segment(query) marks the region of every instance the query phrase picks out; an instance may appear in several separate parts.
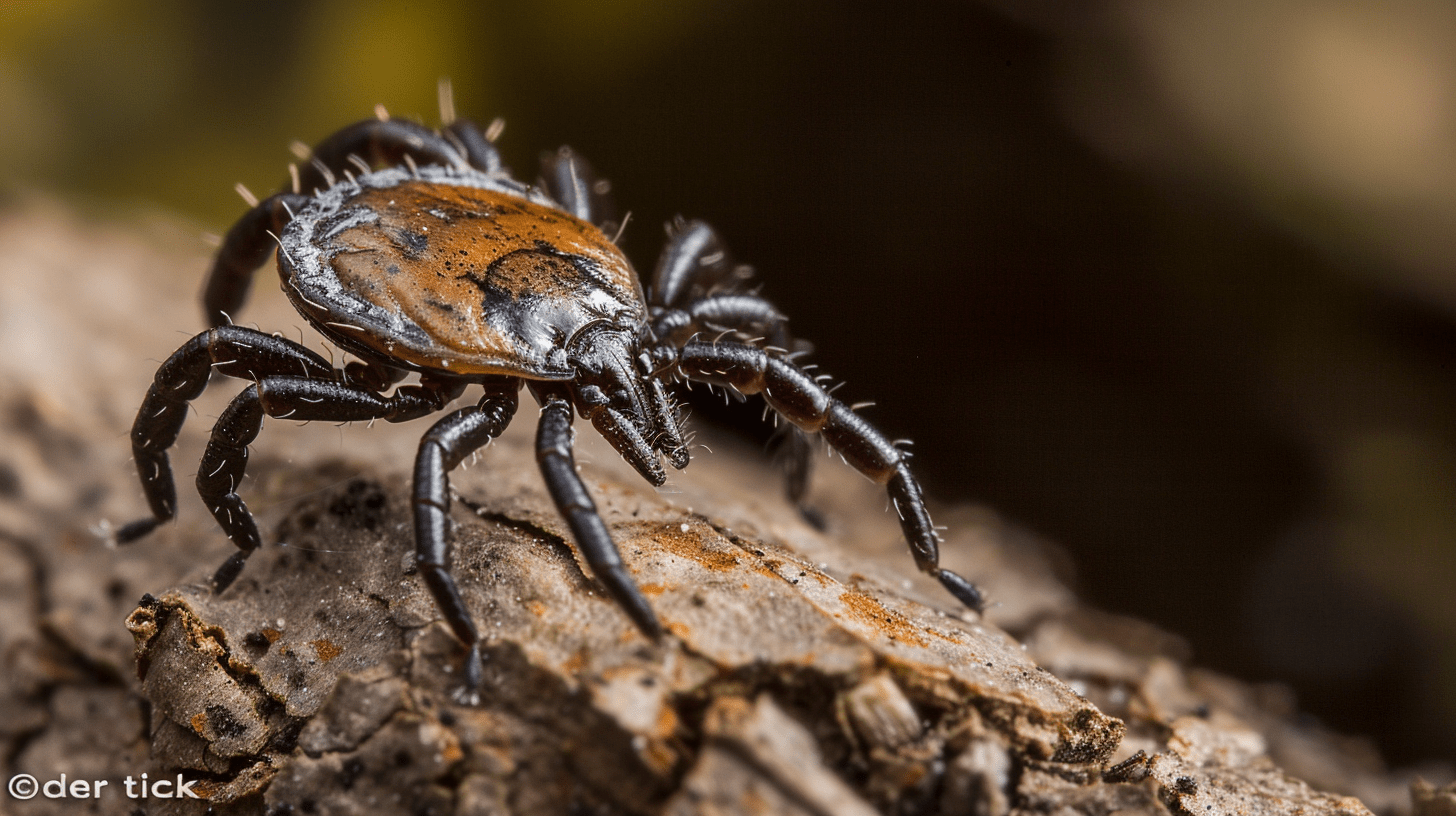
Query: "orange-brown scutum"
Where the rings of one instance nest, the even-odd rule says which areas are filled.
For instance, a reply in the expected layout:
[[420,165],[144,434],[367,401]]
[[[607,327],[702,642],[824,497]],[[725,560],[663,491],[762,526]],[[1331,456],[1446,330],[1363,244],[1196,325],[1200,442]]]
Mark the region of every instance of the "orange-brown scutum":
[[[400,315],[423,328],[451,362],[446,367],[458,373],[521,373],[532,366],[511,365],[539,347],[540,340],[520,336],[521,325],[569,335],[590,319],[582,313],[596,293],[596,306],[624,308],[640,317],[642,297],[637,278],[625,256],[596,227],[565,212],[493,190],[412,179],[393,186],[361,190],[346,206],[374,212],[379,218],[349,227],[323,241],[338,281],[359,298]],[[441,368],[441,359],[393,347],[380,351],[431,368]],[[373,347],[389,338],[360,338]],[[596,274],[584,271],[582,259]]]

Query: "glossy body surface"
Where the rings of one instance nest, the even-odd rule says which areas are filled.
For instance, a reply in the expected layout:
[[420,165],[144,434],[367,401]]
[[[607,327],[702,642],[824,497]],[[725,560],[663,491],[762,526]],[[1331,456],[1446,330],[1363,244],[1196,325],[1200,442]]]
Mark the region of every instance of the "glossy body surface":
[[[629,573],[575,465],[572,420],[583,417],[652,485],[666,482],[665,463],[681,470],[690,461],[681,420],[669,388],[696,381],[740,395],[761,394],[776,416],[788,420],[788,497],[803,506],[814,434],[887,491],[916,564],[976,612],[984,603],[977,587],[939,564],[939,540],[905,454],[799,364],[785,316],[750,288],[751,269],[731,262],[716,233],[703,222],[674,221],[647,292],[609,234],[621,229],[604,216],[606,185],[566,147],[543,159],[544,189],[511,178],[485,131],[449,116],[441,130],[385,118],[357,123],[320,142],[288,188],[254,205],[228,233],[210,271],[203,302],[211,328],[196,335],[161,365],[132,426],[132,450],[152,516],[121,528],[118,542],[137,540],[176,515],[176,492],[169,455],[193,401],[215,373],[250,381],[218,419],[198,469],[197,491],[238,551],[213,574],[215,592],[227,590],[263,539],[238,490],[264,417],[302,421],[410,421],[442,410],[473,386],[481,388],[477,403],[448,412],[424,433],[415,462],[412,498],[418,571],[467,653],[464,696],[472,699],[481,681],[480,634],[450,572],[449,472],[503,431],[515,415],[523,384],[540,406],[535,455],[545,484],[590,569],[636,627],[651,639],[665,631]],[[245,301],[255,269],[276,253],[282,287],[300,313],[336,345],[359,358],[340,369],[299,343],[231,323]]]
[[566,346],[584,327],[604,321],[628,330],[643,324],[647,310],[631,263],[595,226],[558,209],[544,194],[477,172],[426,166],[415,175],[393,168],[339,183],[309,205],[283,230],[280,266],[284,291],[318,329],[347,348],[365,348],[419,369],[438,368],[461,374],[502,374],[554,380],[571,379],[573,372],[566,359]]

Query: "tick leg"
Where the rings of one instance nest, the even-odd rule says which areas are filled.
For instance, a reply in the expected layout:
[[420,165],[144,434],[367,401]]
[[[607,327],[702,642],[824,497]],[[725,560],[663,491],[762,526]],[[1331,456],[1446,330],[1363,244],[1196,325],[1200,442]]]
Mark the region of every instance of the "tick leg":
[[[372,167],[399,163],[406,155],[419,164],[432,164],[468,168],[467,160],[446,137],[422,125],[405,120],[370,120],[345,127],[314,147],[310,161],[299,168],[296,192],[292,184],[255,206],[230,229],[207,277],[204,293],[205,317],[212,327],[231,322],[229,316],[238,314],[245,302],[255,270],[264,263],[276,248],[276,237],[291,217],[310,201],[310,192],[332,186],[332,179],[354,166],[351,156]],[[477,140],[492,152],[494,148],[481,137]],[[473,143],[462,138],[468,154]],[[456,137],[469,136],[466,131]]]
[[383,391],[406,377],[409,371],[377,362],[350,361],[344,368],[344,380],[351,383],[362,386],[374,391]]
[[[796,347],[787,330],[787,319],[772,303],[757,295],[739,294],[709,295],[686,303],[680,308],[661,309],[653,316],[652,331],[659,341],[681,346],[697,333],[716,337],[726,332],[736,332],[748,338],[763,338],[769,346],[785,349]],[[805,520],[817,529],[825,529],[824,517],[805,501],[813,464],[814,446],[804,431],[792,425],[785,430],[778,457],[785,474],[786,494]]]
[[494,145],[481,130],[476,123],[468,119],[460,118],[449,124],[443,129],[447,137],[452,137],[463,151],[470,164],[478,170],[488,173],[502,173],[506,171],[498,151]]
[[688,302],[681,307],[661,310],[653,317],[652,330],[659,340],[683,344],[695,333],[707,333],[715,336],[726,331],[737,332],[749,338],[763,338],[770,345],[790,350],[787,329],[787,318],[769,301],[756,295],[744,294],[721,294],[709,296]]
[[690,379],[732,387],[745,394],[762,393],[769,406],[806,433],[818,433],[853,466],[875,482],[885,485],[899,516],[903,533],[920,570],[933,576],[966,606],[980,613],[984,606],[983,594],[968,580],[939,566],[938,541],[919,486],[908,468],[907,457],[869,423],[822,389],[811,376],[792,363],[751,345],[727,342],[716,343],[694,342],[681,349],[678,362],[679,371]]
[[726,284],[731,290],[733,281],[746,281],[752,271],[731,262],[721,241],[710,225],[698,220],[687,222],[678,219],[669,225],[669,240],[659,257],[648,296],[650,306],[677,307],[689,301],[704,297],[714,288]]
[[594,574],[643,633],[655,640],[662,636],[662,627],[621,561],[620,555],[583,482],[576,470],[572,448],[572,408],[569,399],[558,392],[542,389],[535,392],[542,403],[536,442],[536,457],[548,490],[558,510],[565,519],[584,557]]
[[[788,332],[787,318],[769,301],[757,295],[737,292],[751,276],[751,268],[733,264],[716,232],[703,221],[678,222],[669,229],[670,239],[659,260],[649,298],[654,305],[651,329],[658,342],[681,346],[700,333],[715,337],[733,331],[747,339],[760,338],[766,345],[790,351],[809,351],[809,344],[793,339]],[[822,514],[805,502],[813,460],[813,445],[804,432],[793,426],[788,429],[779,456],[785,475],[786,494],[805,520],[817,529],[825,529]]]
[[206,320],[210,326],[220,326],[232,322],[230,316],[240,311],[247,297],[255,270],[277,249],[276,235],[280,234],[283,227],[310,199],[306,196],[283,192],[269,197],[248,211],[227,233],[207,275],[203,297]]
[[542,154],[542,175],[549,194],[571,214],[610,233],[606,222],[613,218],[611,197],[608,193],[610,188],[598,178],[588,162],[569,148],[563,146],[553,153]]
[[827,530],[825,518],[819,510],[806,502],[814,462],[814,446],[809,434],[791,424],[784,432],[777,455],[779,465],[784,472],[785,480],[785,493],[788,499],[796,508],[804,520],[818,531]]
[[487,384],[485,395],[476,406],[455,411],[435,424],[422,438],[415,464],[413,494],[413,511],[418,565],[423,579],[455,634],[469,649],[465,672],[467,694],[474,694],[480,683],[481,672],[478,631],[450,573],[449,512],[450,504],[448,474],[466,457],[504,431],[517,409],[520,380],[508,379]]
[[333,378],[335,371],[322,357],[297,343],[242,327],[222,326],[195,335],[162,364],[139,410],[131,432],[133,452],[143,490],[154,517],[125,525],[116,535],[120,544],[136,540],[176,515],[176,491],[167,451],[175,442],[188,413],[188,403],[202,393],[214,368],[231,376],[257,381],[264,376],[285,374],[325,379]]
[[248,557],[261,544],[257,526],[237,490],[244,474],[249,454],[248,447],[260,430],[264,416],[305,421],[327,421],[340,422],[385,419],[396,423],[437,411],[464,388],[453,383],[399,387],[391,396],[382,396],[366,389],[331,380],[291,376],[266,376],[239,394],[221,415],[199,465],[196,483],[199,494],[227,535],[239,549],[213,576],[214,591],[221,592],[233,582]]
[[423,125],[403,119],[369,119],[348,126],[334,133],[313,148],[311,162],[299,168],[299,191],[306,193],[331,186],[330,175],[338,175],[351,165],[350,156],[356,156],[372,167],[398,164],[407,156],[420,165],[430,164],[466,169],[470,166],[466,159],[446,137]]
[[259,546],[260,539],[256,524],[236,489],[243,476],[249,454],[247,446],[261,430],[263,411],[257,385],[248,388],[232,401],[214,426],[212,436],[200,464],[196,482],[199,494],[227,535],[239,550],[226,560],[214,574],[212,581],[215,592],[221,592],[231,584],[241,570],[247,557]]

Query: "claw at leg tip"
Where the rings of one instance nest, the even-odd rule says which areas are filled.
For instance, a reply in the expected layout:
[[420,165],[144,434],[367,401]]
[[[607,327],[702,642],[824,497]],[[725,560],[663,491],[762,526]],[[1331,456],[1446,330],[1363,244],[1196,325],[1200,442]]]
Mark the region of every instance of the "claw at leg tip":
[[474,706],[479,704],[481,699],[480,690],[483,680],[483,659],[480,652],[479,641],[470,646],[466,656],[464,671],[464,684],[454,695],[456,702],[468,706]]
[[131,543],[149,534],[161,525],[163,521],[153,518],[149,518],[128,523],[111,532],[110,539],[120,546]]
[[639,606],[635,604],[627,610],[632,621],[647,639],[655,643],[661,643],[667,633],[653,612],[644,601]]
[[211,581],[214,595],[219,595],[231,585],[241,572],[247,556],[247,552],[238,552],[225,561],[213,575]]
[[668,459],[673,468],[677,470],[682,470],[689,464],[690,458],[688,450],[684,447],[671,451],[668,455]]
[[986,603],[984,595],[980,589],[974,584],[950,570],[938,569],[936,575],[942,585],[964,605],[979,614],[983,614]]

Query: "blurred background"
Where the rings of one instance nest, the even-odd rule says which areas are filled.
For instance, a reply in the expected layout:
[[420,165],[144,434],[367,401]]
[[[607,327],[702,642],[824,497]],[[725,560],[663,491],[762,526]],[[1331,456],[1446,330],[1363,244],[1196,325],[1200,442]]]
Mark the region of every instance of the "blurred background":
[[[232,185],[268,192],[285,178],[290,140],[315,141],[383,104],[394,114],[436,122],[436,78],[451,76],[461,114],[509,121],[500,147],[518,174],[533,177],[538,151],[568,142],[614,181],[619,205],[634,215],[623,242],[640,269],[650,271],[666,220],[679,213],[712,221],[817,351],[817,363],[849,382],[841,396],[878,401],[869,416],[890,434],[918,440],[917,470],[935,500],[982,502],[1066,548],[1085,598],[1109,610],[1150,618],[1190,639],[1199,662],[1246,679],[1289,683],[1307,710],[1337,729],[1372,736],[1394,764],[1456,755],[1456,9],[1446,1],[940,0],[896,5],[825,0],[539,0],[424,2],[317,0],[7,0],[0,5],[0,206],[19,209],[40,192],[106,217],[164,209],[206,233],[221,234],[244,209]],[[758,410],[724,419],[754,429]]]

